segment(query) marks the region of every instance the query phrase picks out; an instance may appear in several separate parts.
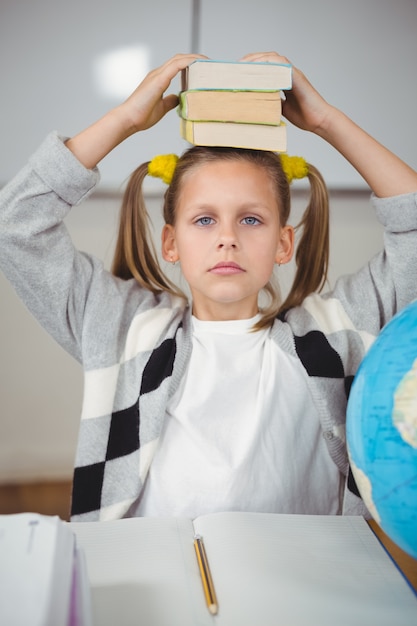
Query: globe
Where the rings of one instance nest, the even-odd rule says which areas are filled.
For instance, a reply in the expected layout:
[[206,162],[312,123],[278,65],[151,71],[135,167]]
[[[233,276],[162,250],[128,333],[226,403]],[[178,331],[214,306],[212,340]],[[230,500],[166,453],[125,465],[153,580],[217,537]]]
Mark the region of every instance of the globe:
[[386,534],[401,548],[417,559],[417,301],[414,301],[400,312],[384,327],[364,358],[353,381],[347,409],[347,440],[349,457],[353,475],[362,498],[372,516]]

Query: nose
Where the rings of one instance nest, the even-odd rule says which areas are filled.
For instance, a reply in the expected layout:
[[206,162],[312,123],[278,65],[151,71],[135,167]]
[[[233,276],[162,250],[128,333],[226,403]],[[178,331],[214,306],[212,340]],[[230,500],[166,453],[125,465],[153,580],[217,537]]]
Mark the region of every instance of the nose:
[[234,249],[238,247],[238,241],[237,234],[233,225],[229,224],[223,224],[220,229],[217,246],[220,249]]

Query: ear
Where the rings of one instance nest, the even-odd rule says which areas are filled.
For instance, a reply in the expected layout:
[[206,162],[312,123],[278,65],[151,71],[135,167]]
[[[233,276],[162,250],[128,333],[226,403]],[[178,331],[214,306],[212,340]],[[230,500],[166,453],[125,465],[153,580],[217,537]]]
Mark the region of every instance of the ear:
[[281,229],[280,237],[277,249],[277,253],[275,258],[275,262],[279,264],[284,264],[289,262],[292,258],[294,252],[294,248],[295,234],[294,227],[290,225],[287,225]]
[[161,235],[162,251],[162,255],[165,261],[173,263],[179,260],[177,249],[175,234],[175,230],[173,226],[169,224],[165,224],[162,231]]

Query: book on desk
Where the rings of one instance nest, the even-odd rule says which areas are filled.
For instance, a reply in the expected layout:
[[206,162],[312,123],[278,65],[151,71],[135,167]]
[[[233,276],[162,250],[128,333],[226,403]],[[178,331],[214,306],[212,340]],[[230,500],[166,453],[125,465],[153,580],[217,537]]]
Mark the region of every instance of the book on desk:
[[68,525],[57,516],[48,516],[35,513],[20,513],[9,515],[0,515],[0,625],[5,626],[92,626],[91,594],[84,552]]
[[[73,533],[78,550],[86,557],[93,625],[99,626],[139,626],[192,626],[214,624],[230,626],[365,626],[410,626],[417,623],[417,596],[362,517],[336,516],[281,515],[258,513],[216,513],[191,520],[180,518],[134,518],[103,522],[62,523]],[[216,594],[216,611],[210,611],[194,546],[196,533],[202,537]],[[0,580],[7,576],[7,563],[0,557]],[[0,603],[0,624],[4,609]],[[68,623],[54,621],[56,626]],[[0,553],[3,538],[0,532]],[[37,623],[33,619],[23,623]]]
[[[217,513],[194,519],[134,518],[116,521],[70,524],[85,552],[90,576],[95,623],[101,625],[192,626],[216,623],[220,626],[308,626],[410,626],[417,621],[417,597],[363,518],[335,516],[281,515],[257,513]],[[217,598],[218,612],[214,618],[208,609],[193,544],[195,533],[203,537]]]

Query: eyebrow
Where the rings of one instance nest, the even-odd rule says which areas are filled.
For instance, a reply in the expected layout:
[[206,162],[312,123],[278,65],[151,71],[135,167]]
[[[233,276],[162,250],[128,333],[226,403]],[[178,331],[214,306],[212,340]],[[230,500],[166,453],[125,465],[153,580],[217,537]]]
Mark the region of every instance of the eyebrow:
[[[184,207],[184,211],[188,212],[201,211],[221,211],[222,207],[221,205],[215,205],[204,202],[200,204],[195,204]],[[262,203],[257,202],[246,202],[236,208],[240,211],[265,210],[269,212],[270,211],[270,207]]]

